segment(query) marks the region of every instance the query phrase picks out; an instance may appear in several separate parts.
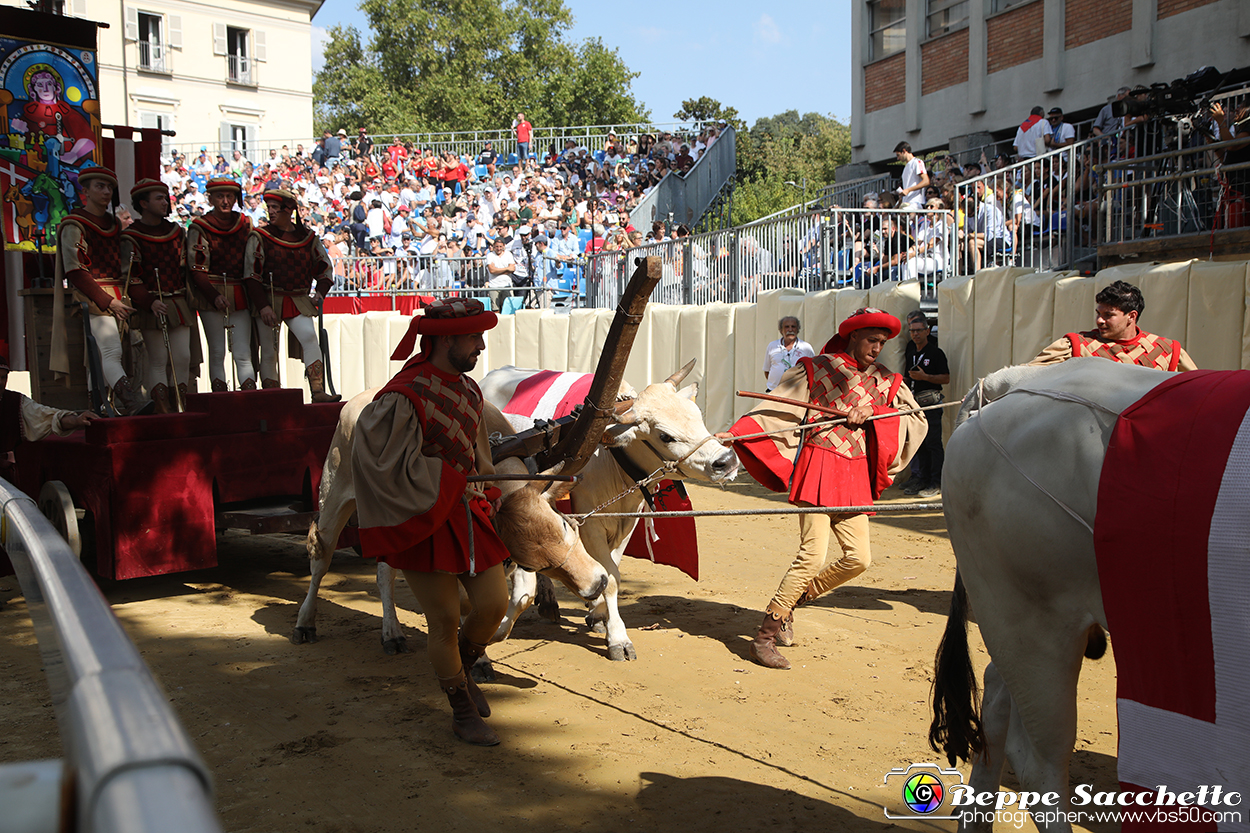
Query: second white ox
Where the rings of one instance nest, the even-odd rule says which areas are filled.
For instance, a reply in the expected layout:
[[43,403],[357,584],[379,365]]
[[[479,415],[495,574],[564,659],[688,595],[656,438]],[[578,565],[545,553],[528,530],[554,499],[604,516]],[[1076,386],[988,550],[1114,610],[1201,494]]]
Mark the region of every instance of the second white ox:
[[[668,463],[681,462],[667,478],[722,483],[736,478],[739,465],[736,454],[713,439],[694,400],[698,383],[679,387],[694,365],[693,360],[664,381],[652,384],[634,396],[631,407],[618,417],[619,423],[605,434],[605,442],[622,450],[635,468],[649,474]],[[636,653],[618,609],[621,558],[639,519],[591,517],[581,524],[581,539],[587,552],[607,570],[610,579],[603,594],[593,602],[587,621],[594,630],[605,629],[610,660],[635,660]],[[641,491],[629,491],[635,484],[606,447],[599,448],[581,471],[582,479],[570,493],[573,514],[582,514],[603,505],[603,512],[628,513],[643,511],[646,505]],[[480,385],[486,400],[504,410],[521,382],[542,371],[505,367],[489,372]],[[535,574],[519,571],[514,575],[511,604],[495,640],[506,639],[517,616],[536,598]],[[576,379],[585,380],[586,374],[561,374],[571,378],[554,384],[552,389],[568,391]],[[553,414],[535,413],[540,418]]]

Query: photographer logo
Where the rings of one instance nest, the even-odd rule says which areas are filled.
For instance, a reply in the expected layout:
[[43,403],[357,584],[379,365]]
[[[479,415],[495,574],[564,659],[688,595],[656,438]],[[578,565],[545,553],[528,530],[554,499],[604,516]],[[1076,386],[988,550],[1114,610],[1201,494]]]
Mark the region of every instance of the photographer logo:
[[[958,819],[949,804],[950,789],[963,783],[962,774],[956,769],[944,769],[929,763],[912,763],[907,768],[894,768],[884,776],[888,799],[883,809],[886,817],[890,819],[903,819],[921,816],[934,819]],[[939,814],[944,808],[948,814]]]

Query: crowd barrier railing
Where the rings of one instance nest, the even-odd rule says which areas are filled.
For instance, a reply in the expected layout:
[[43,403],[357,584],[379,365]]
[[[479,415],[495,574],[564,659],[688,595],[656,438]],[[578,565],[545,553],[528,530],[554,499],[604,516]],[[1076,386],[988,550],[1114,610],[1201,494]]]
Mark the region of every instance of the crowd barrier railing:
[[[109,833],[155,833],[176,828],[182,833],[222,833],[214,808],[211,775],[140,655],[86,571],[33,501],[6,481],[0,480],[3,522],[0,538],[14,567],[34,626],[64,747],[63,784],[73,795],[72,806],[48,808],[47,819],[60,821],[46,829],[70,829]],[[58,811],[73,815],[58,819]]]

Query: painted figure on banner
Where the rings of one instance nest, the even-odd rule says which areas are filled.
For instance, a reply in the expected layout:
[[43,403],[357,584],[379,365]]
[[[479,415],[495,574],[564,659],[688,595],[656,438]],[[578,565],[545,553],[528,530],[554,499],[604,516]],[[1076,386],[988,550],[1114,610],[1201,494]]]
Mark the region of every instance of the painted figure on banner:
[[93,50],[72,49],[10,37],[0,37],[0,166],[0,190],[5,196],[2,221],[8,248],[33,249],[40,244],[49,249],[55,246],[58,223],[78,206],[78,171],[102,161],[96,59]]

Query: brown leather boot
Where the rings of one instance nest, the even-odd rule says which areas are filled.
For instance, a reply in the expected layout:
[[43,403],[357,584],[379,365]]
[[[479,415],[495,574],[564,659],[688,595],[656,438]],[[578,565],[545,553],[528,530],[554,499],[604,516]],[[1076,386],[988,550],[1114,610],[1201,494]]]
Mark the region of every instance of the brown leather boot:
[[113,387],[113,404],[118,413],[125,416],[131,415],[138,409],[138,398],[133,379],[128,376],[122,376]]
[[793,611],[782,620],[782,627],[778,632],[776,638],[776,644],[783,647],[789,647],[794,645],[794,633],[793,624],[794,620]]
[[229,390],[228,384],[225,380],[213,378],[211,384],[211,392],[228,392]]
[[240,389],[245,391],[256,390],[257,387],[255,378],[249,378],[241,382]]
[[169,399],[169,390],[167,386],[163,384],[157,384],[152,388],[151,393],[152,399],[156,407],[155,414],[167,414],[172,412]]
[[777,618],[775,614],[766,612],[764,619],[755,638],[750,647],[750,656],[758,663],[766,667],[787,670],[791,667],[790,662],[776,650],[776,637],[782,626],[782,618]]
[[262,379],[262,389],[276,389],[281,387],[280,381],[271,379]]
[[307,366],[306,371],[313,402],[318,403],[337,402],[341,400],[341,396],[326,393],[324,385],[325,377],[323,361],[319,360]]
[[452,678],[439,678],[440,685],[447,696],[453,712],[453,731],[456,736],[468,743],[481,746],[493,746],[500,743],[500,739],[483,721],[467,688],[467,676],[463,668]]
[[178,401],[175,403],[179,412],[185,412],[186,408],[188,389],[187,383],[180,383],[177,385],[178,395]]
[[490,716],[491,712],[489,705],[483,693],[471,676],[471,670],[479,658],[484,655],[488,646],[468,641],[462,632],[459,637],[459,650],[463,668],[466,673],[466,680],[467,688],[480,716],[484,718]]

